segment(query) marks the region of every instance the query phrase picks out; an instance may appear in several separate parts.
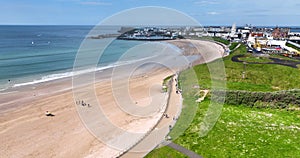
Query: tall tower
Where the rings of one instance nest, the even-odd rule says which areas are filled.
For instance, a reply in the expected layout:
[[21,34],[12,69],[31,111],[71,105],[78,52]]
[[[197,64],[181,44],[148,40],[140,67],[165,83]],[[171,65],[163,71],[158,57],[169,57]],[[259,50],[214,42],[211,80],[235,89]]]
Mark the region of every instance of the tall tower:
[[237,24],[233,23],[231,30],[230,36],[233,37],[235,35],[236,31],[236,25]]

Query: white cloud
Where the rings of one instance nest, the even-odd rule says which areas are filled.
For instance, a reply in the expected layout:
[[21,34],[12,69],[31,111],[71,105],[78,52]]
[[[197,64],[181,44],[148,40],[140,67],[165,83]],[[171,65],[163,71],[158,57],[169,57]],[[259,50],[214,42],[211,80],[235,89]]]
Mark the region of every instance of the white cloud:
[[208,12],[205,14],[212,15],[219,15],[221,13],[215,12]]

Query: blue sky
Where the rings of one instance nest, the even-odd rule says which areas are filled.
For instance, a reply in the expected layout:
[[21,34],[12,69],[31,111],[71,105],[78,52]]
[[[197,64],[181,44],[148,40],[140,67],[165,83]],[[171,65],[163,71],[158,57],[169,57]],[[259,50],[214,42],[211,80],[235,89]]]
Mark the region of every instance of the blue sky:
[[291,26],[300,26],[300,0],[217,0],[0,0],[0,8],[1,12],[0,17],[0,24],[15,24],[38,25],[70,25],[74,24],[79,25],[94,25],[100,22],[105,18],[126,9],[143,6],[159,6],[171,8],[178,10],[187,14],[194,18],[203,25],[231,25],[235,23],[238,25],[243,25],[248,24],[264,26],[268,25]]

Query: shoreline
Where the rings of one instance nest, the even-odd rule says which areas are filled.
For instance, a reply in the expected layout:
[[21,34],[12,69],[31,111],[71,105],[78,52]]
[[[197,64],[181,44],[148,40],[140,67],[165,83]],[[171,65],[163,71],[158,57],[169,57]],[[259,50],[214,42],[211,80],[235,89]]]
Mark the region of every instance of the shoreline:
[[[96,144],[87,148],[76,148],[66,155],[76,153],[79,155],[73,157],[77,157],[87,156],[91,154],[89,151],[92,147],[95,152],[101,155],[114,155],[119,151],[105,145],[92,135],[84,126],[80,120],[74,104],[72,90],[66,90],[68,91],[43,98],[37,100],[24,107],[1,115],[0,118],[1,131],[0,133],[1,137],[5,138],[4,141],[7,147],[14,146],[17,151],[22,155],[22,151],[33,152],[43,157],[41,153],[47,153],[47,155],[55,155],[59,153],[64,153],[65,148],[62,149],[56,148],[52,154],[47,148],[53,148],[59,144],[71,144],[82,140],[86,140],[79,144],[85,145],[92,141]],[[111,96],[110,89],[110,85],[109,81],[104,81],[96,83],[97,95],[103,99],[102,106],[104,112],[113,123],[119,127],[133,131],[145,132],[146,128],[142,128],[137,124],[144,124],[144,127],[151,126],[156,119],[155,116],[148,118],[144,118],[140,119],[133,116],[129,116],[118,108],[110,98],[107,97]],[[143,98],[148,97],[143,94],[139,94],[141,89],[147,89],[147,85],[151,86],[152,81],[154,80],[158,83],[169,74],[163,70],[158,75],[148,76],[149,81],[145,84],[143,77],[137,77],[136,82],[133,87],[137,86],[133,92],[133,96],[137,95],[135,98],[141,100],[137,102],[142,103]],[[33,147],[32,141],[39,144],[44,144],[41,142],[35,142],[38,140],[29,140],[34,139],[37,137],[43,140],[43,142],[49,142],[43,147],[30,150],[25,148],[20,148],[20,144],[27,144]],[[73,140],[71,138],[60,140],[55,139],[57,131],[61,131],[61,136],[70,135],[78,137],[78,131],[80,131],[80,138]],[[43,112],[47,110],[51,111],[55,116],[51,118],[45,117]],[[7,149],[2,149],[0,150],[9,155],[13,155],[14,152]],[[21,157],[31,157],[25,154]],[[55,140],[54,143],[50,138]],[[97,152],[101,150],[101,154]],[[44,131],[41,133],[37,131]],[[108,131],[107,136],[110,135]],[[29,138],[27,134],[31,135]],[[96,105],[92,105],[94,108]],[[69,146],[67,147],[71,148],[73,147]]]
[[[75,108],[75,103],[72,92],[72,81],[70,77],[65,79],[52,81],[36,85],[34,89],[25,89],[20,89],[20,92],[6,94],[5,96],[1,95],[0,97],[3,101],[0,105],[0,120],[1,130],[0,135],[5,138],[4,143],[8,145],[2,149],[8,156],[12,156],[14,153],[23,154],[22,157],[32,157],[29,155],[34,155],[43,157],[43,153],[48,156],[51,155],[56,157],[63,156],[81,157],[100,154],[109,155],[119,152],[103,144],[88,131],[82,124]],[[95,84],[97,96],[103,101],[103,107],[105,112],[113,123],[125,129],[129,129],[133,131],[138,131],[145,132],[146,128],[141,128],[141,123],[150,128],[154,125],[157,118],[153,118],[137,119],[136,117],[130,116],[120,110],[111,97],[110,86],[110,82],[109,78],[104,79],[106,74],[96,74],[97,81]],[[163,79],[173,73],[165,69],[158,69],[151,72],[147,71],[132,78],[137,80],[133,83],[132,96],[143,106],[149,104],[149,89],[155,83],[160,85]],[[27,96],[27,100],[21,99],[21,100],[9,103],[11,109],[7,109],[3,108],[4,102],[13,100]],[[46,110],[53,112],[56,116],[52,118],[48,118],[43,115]],[[208,62],[208,60],[199,59],[192,65],[204,62]],[[77,148],[71,146],[76,142],[80,142]],[[201,42],[195,42],[195,45],[202,46]],[[190,53],[184,55],[196,55],[191,50]],[[29,148],[23,148],[22,145],[28,144]],[[110,70],[107,70],[106,77],[108,76]],[[203,55],[206,51],[201,49]],[[42,147],[38,149],[35,144]],[[209,55],[203,57],[208,59]],[[119,81],[123,80],[121,75]],[[48,94],[49,90],[53,93]],[[55,133],[60,130],[59,134]],[[38,139],[32,141],[31,139]],[[183,40],[179,40],[181,43]],[[216,60],[212,58],[210,60]],[[18,141],[23,143],[17,143]]]
[[[180,93],[177,93],[177,80],[178,76],[177,75],[186,69],[184,69],[172,75],[174,76],[171,79],[171,84],[169,85],[171,89],[169,93],[168,103],[166,108],[165,113],[172,117],[173,119],[164,118],[162,115],[161,118],[155,125],[150,132],[145,135],[140,142],[121,155],[125,158],[138,157],[144,157],[150,152],[157,147],[161,147],[161,145],[165,145],[169,144],[166,142],[168,134],[171,129],[170,128],[174,127],[181,113],[183,100],[184,99]],[[169,43],[176,45],[179,49],[182,45],[181,41],[183,43],[188,42],[192,42],[192,46],[183,46],[183,48],[189,48],[184,50],[183,54],[188,55],[194,55],[200,52],[202,56],[204,51],[204,49],[199,49],[199,43],[195,42],[194,44],[195,40],[182,41],[183,40],[177,40]],[[195,61],[190,65],[193,66],[211,62],[218,59],[209,55],[204,55],[205,60],[201,59]],[[200,41],[203,42],[208,42],[211,44],[215,44],[220,46],[217,51],[211,54],[216,54],[220,53],[219,57],[223,57],[227,55],[225,47],[217,43],[209,41]],[[192,47],[197,47],[195,49]]]

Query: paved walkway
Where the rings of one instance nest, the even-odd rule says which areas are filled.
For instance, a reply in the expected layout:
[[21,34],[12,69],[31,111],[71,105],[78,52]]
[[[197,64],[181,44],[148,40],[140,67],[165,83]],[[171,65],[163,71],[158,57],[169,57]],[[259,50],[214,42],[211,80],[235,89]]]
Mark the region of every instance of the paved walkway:
[[128,151],[126,152],[122,155],[119,157],[126,158],[138,158],[143,157],[145,156],[159,144],[160,144],[165,140],[165,136],[170,132],[170,126],[172,127],[176,124],[176,119],[174,120],[173,118],[178,118],[179,114],[180,116],[182,102],[181,95],[176,93],[176,83],[173,76],[172,81],[172,83],[170,89],[170,93],[168,103],[168,105],[165,111],[165,113],[169,116],[167,117],[163,117],[158,123],[152,131],[135,146]]
[[166,146],[168,146],[182,153],[191,158],[204,158],[200,156],[194,152],[187,149],[179,145],[172,142],[171,142]]

